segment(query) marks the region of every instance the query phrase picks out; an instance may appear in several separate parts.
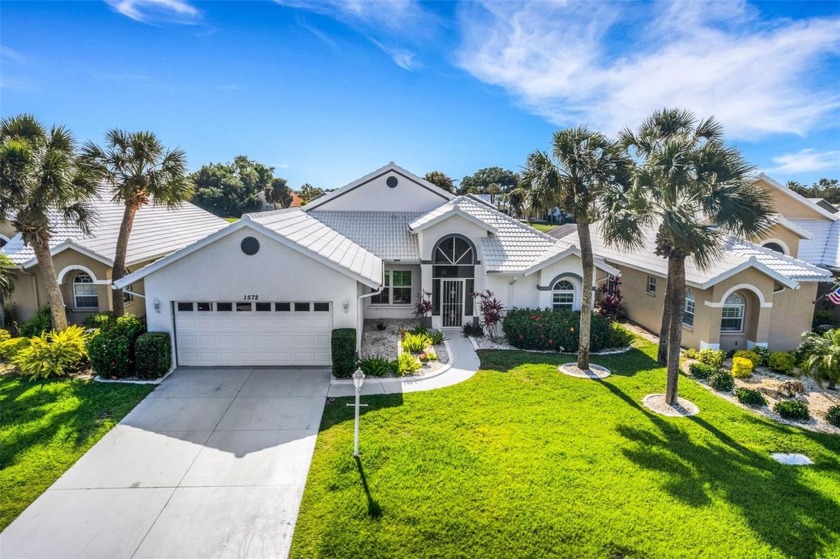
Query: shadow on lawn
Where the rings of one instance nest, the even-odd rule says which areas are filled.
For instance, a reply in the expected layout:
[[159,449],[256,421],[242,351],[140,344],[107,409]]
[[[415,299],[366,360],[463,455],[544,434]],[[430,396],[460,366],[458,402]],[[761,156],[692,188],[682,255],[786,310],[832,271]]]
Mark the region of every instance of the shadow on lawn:
[[120,409],[127,404],[117,399],[115,388],[105,385],[91,385],[84,381],[61,379],[30,381],[19,379],[5,379],[7,383],[0,387],[0,430],[6,432],[0,457],[0,469],[14,465],[22,454],[36,445],[64,436],[66,441],[77,448],[86,446],[92,437],[96,435],[103,424],[110,420],[116,421],[137,402],[132,402],[127,410]]
[[[337,424],[354,420],[354,406],[349,404],[354,404],[354,397],[349,397],[329,398],[326,403],[321,423],[320,430],[325,431]],[[383,408],[403,406],[403,393],[395,393],[397,394],[379,395],[362,395],[361,400],[360,417]]]
[[[617,426],[617,432],[627,440],[636,443],[635,448],[621,450],[626,457],[643,468],[660,472],[665,479],[662,488],[679,501],[694,507],[709,505],[714,497],[720,495],[737,508],[757,536],[789,557],[814,558],[825,553],[824,545],[836,542],[840,529],[840,507],[833,501],[803,483],[801,479],[802,469],[776,463],[767,455],[751,450],[699,416],[671,421],[663,419],[643,408],[629,396],[613,385],[602,383],[614,394],[643,413],[657,429],[653,430],[624,425]],[[681,428],[693,423],[712,435],[713,441]]]
[[363,468],[361,460],[359,457],[354,457],[356,465],[367,501],[368,514],[370,518],[375,520],[380,518],[382,514],[382,509],[376,500],[372,497]]

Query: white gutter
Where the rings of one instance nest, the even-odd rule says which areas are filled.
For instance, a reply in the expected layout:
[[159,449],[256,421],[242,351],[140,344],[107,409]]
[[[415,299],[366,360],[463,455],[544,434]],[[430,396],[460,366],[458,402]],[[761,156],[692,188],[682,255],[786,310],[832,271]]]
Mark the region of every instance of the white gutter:
[[[122,289],[123,292],[144,299],[146,298],[144,294],[139,293],[126,289]],[[117,290],[118,288],[112,284],[112,289]]]

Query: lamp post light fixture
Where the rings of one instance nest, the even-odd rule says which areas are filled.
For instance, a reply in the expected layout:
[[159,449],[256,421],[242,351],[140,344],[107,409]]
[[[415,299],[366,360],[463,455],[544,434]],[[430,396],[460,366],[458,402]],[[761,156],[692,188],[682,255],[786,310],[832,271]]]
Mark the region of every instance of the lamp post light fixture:
[[354,435],[354,457],[358,458],[360,456],[359,447],[359,426],[360,404],[360,391],[364,383],[365,375],[359,367],[355,372],[352,377],[355,390],[355,412]]

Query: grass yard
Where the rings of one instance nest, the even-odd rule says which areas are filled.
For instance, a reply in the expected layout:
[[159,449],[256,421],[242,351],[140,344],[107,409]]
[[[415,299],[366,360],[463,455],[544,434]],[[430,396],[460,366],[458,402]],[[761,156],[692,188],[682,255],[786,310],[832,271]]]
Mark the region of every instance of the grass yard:
[[234,223],[238,221],[239,221],[240,218],[234,217],[225,217],[224,220],[230,223]]
[[[595,359],[614,371],[604,382],[570,378],[556,372],[556,365],[570,358],[522,352],[481,351],[482,371],[467,382],[445,389],[414,394],[365,397],[361,427],[361,462],[352,458],[353,420],[348,398],[334,401],[325,412],[293,541],[292,558],[574,558],[840,558],[840,438],[776,424],[722,400],[684,376],[680,392],[700,406],[701,414],[693,418],[665,418],[648,412],[640,403],[645,394],[664,391],[665,371],[654,363],[655,346],[637,339],[637,347],[627,354]],[[769,459],[772,451],[803,452],[816,462],[811,467],[786,467]]]
[[106,384],[77,380],[27,381],[7,375],[0,376],[0,497],[0,531],[9,525],[22,511],[54,482],[94,444],[154,388],[149,385]]
[[547,232],[557,228],[557,225],[553,224],[530,223],[529,225],[535,229],[542,232]]

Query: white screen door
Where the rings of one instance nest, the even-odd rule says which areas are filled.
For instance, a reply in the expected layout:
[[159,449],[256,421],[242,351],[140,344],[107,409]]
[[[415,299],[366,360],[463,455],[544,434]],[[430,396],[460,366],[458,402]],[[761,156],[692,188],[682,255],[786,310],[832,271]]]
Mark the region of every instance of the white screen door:
[[443,327],[461,327],[463,314],[463,292],[464,280],[442,280],[442,304],[441,306]]

